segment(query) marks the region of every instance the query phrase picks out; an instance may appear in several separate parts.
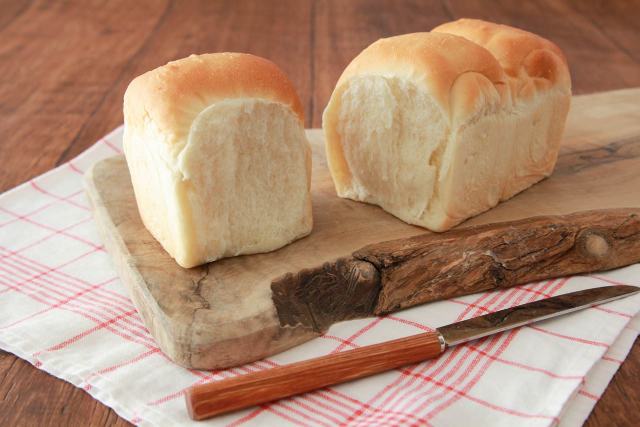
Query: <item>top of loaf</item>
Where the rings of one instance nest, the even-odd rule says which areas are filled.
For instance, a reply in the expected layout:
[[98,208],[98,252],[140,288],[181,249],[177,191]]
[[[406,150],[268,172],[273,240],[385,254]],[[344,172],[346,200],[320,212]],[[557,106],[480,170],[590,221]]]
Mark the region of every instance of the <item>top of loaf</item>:
[[378,40],[361,52],[347,67],[337,83],[336,91],[340,92],[342,84],[354,77],[365,75],[379,75],[392,78],[404,78],[426,87],[430,94],[443,110],[454,119],[461,116],[466,116],[474,110],[476,102],[467,95],[478,92],[477,85],[464,84],[466,90],[459,93],[466,93],[467,102],[455,102],[451,98],[451,92],[458,78],[465,73],[474,73],[485,77],[487,82],[495,88],[496,98],[504,99],[504,89],[506,85],[507,77],[499,63],[488,50],[462,37],[443,33],[424,32],[401,35]]
[[559,85],[567,90],[571,89],[571,81],[567,61],[559,47],[552,42],[535,34],[517,28],[475,19],[461,19],[456,21],[443,24],[433,29],[433,32],[447,33],[463,37],[487,49],[496,59],[509,77],[513,96],[521,98],[535,95],[538,90],[547,90],[554,86]]
[[[146,120],[151,120],[158,129],[165,134],[179,136],[188,134],[190,126],[197,115],[211,104],[225,99],[256,98],[281,103],[289,106],[303,123],[304,118],[302,106],[292,83],[280,68],[270,61],[254,55],[241,53],[214,53],[212,54],[194,55],[174,61],[140,75],[129,84],[124,97],[124,107],[125,123],[129,126],[142,126]],[[173,137],[168,141],[176,141]]]
[[340,78],[330,104],[338,99],[348,80],[358,76],[377,75],[389,78],[402,78],[413,82],[425,88],[441,108],[444,116],[455,122],[471,120],[488,109],[493,109],[510,102],[516,103],[521,100],[529,98],[544,90],[557,89],[570,93],[571,82],[567,63],[560,49],[550,41],[531,33],[504,25],[471,19],[462,19],[439,26],[431,32],[407,34],[378,40],[362,51],[347,67]]

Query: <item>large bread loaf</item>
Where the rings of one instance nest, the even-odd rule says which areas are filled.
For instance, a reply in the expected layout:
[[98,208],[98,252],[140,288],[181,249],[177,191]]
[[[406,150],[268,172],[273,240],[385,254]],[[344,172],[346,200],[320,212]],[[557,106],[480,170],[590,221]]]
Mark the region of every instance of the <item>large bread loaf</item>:
[[549,175],[554,168],[571,97],[571,83],[567,63],[560,49],[551,42],[533,34],[506,26],[475,20],[460,20],[437,27],[433,32],[409,34],[379,40],[368,47],[351,62],[340,78],[323,115],[328,160],[338,196],[376,204],[404,221],[438,231],[444,231],[514,195]]
[[126,92],[124,102],[125,129],[124,149],[140,214],[145,226],[171,256],[183,267],[191,267],[224,257],[270,251],[308,234],[312,226],[310,193],[311,153],[304,131],[302,107],[292,84],[280,69],[270,61],[248,54],[221,53],[187,57],[150,71],[133,80]]

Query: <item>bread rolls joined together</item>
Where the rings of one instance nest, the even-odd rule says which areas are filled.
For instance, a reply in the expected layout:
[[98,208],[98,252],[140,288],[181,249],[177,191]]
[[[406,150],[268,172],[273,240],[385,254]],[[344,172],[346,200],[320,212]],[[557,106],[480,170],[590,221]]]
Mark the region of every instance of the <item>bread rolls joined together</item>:
[[[555,164],[572,93],[567,63],[558,47],[543,38],[515,28],[474,20],[462,20],[440,26],[431,32],[402,35],[376,41],[355,58],[341,76],[323,116],[328,163],[339,196],[378,205],[404,221],[442,232],[510,197],[550,174]],[[271,251],[310,233],[312,225],[310,189],[311,151],[304,132],[302,107],[292,84],[277,65],[249,54],[221,53],[187,57],[138,76],[128,87],[124,102],[125,130],[124,149],[141,218],[149,231],[180,266],[191,267],[225,257]]]
[[458,20],[441,26],[428,33],[416,33],[382,39],[369,46],[352,61],[341,76],[323,116],[327,156],[338,196],[378,205],[404,221],[436,231],[444,231],[514,195],[549,175],[554,167],[570,102],[571,84],[567,63],[560,49],[549,41],[530,33],[506,26],[474,20]]
[[191,267],[228,256],[272,251],[310,233],[312,226],[310,190],[311,152],[304,131],[302,107],[292,84],[279,68],[267,60],[248,54],[221,53],[187,57],[138,76],[128,87],[124,101],[125,132],[124,149],[140,214],[145,226],[181,267]]

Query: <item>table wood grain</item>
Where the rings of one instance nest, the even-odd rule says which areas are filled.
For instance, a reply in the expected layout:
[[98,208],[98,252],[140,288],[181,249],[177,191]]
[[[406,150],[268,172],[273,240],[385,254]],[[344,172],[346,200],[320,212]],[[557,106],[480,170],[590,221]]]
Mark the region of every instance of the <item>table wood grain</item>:
[[[321,127],[321,114],[340,72],[361,49],[380,37],[409,32],[424,31],[446,21],[463,17],[476,17],[521,27],[553,40],[564,50],[570,63],[575,94],[640,86],[640,2],[627,0],[607,1],[537,1],[357,0],[344,1],[280,0],[177,1],[159,0],[66,1],[62,2],[0,0],[0,191],[5,191],[72,158],[122,122],[122,96],[129,81],[140,73],[188,54],[221,51],[244,51],[267,57],[280,65],[295,83],[306,111],[306,127]],[[0,352],[0,425],[130,425],[83,391],[40,371],[8,353]],[[586,423],[587,427],[640,424],[640,345],[638,340]]]

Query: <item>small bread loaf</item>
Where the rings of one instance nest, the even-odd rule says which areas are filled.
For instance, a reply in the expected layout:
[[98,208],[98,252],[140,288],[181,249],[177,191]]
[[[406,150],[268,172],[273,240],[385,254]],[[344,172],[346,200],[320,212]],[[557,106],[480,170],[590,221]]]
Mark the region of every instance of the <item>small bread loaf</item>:
[[224,257],[272,251],[310,233],[312,226],[310,187],[311,161],[310,146],[305,136],[301,103],[290,81],[280,69],[270,61],[249,54],[217,53],[190,57],[175,61],[141,75],[131,82],[124,96],[124,114],[125,122],[124,149],[140,215],[146,227],[181,267],[192,267]]
[[476,20],[459,20],[439,27],[429,33],[417,33],[382,39],[369,46],[352,61],[341,76],[323,116],[328,161],[338,196],[376,204],[404,221],[436,231],[444,231],[514,195],[549,175],[554,168],[571,97],[571,81],[566,61],[560,49],[548,40],[518,29]]

